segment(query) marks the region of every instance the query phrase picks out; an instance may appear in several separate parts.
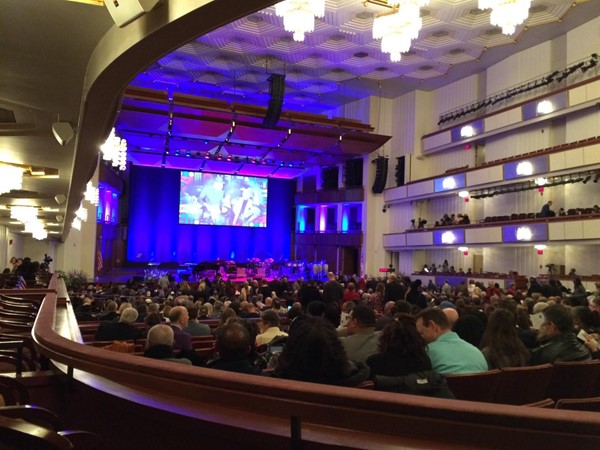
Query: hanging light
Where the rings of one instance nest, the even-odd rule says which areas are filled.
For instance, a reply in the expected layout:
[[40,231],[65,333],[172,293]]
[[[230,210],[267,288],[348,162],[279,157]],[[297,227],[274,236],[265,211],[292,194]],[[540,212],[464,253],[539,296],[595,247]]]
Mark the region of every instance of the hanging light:
[[81,220],[76,217],[73,221],[72,223],[72,227],[78,230],[81,230]]
[[127,156],[127,141],[116,136],[114,127],[109,136],[105,142],[101,147],[102,154],[105,161],[111,161],[113,167],[118,167],[118,169],[122,171],[126,170]]
[[479,0],[478,8],[482,10],[485,9],[492,9],[490,16],[490,23],[501,28],[504,35],[510,35],[514,34],[517,26],[524,22],[527,18],[531,4],[531,0]]
[[381,39],[381,51],[390,54],[390,58],[392,62],[397,62],[401,60],[401,53],[407,52],[410,48],[413,39],[417,39],[419,31],[422,27],[422,20],[420,16],[420,7],[425,6],[429,3],[429,0],[390,0],[387,5],[392,6],[392,11],[376,16],[373,23],[373,39]]
[[23,169],[21,168],[10,165],[0,165],[0,195],[11,191],[12,190],[18,190],[22,188]]
[[93,186],[92,182],[90,181],[89,181],[86,186],[86,190],[84,194],[84,199],[94,205],[98,205],[99,201],[99,189]]
[[36,221],[38,213],[38,208],[31,206],[11,206],[10,211],[10,218],[17,220],[22,223],[25,224]]
[[82,205],[80,205],[80,206],[76,212],[75,211],[76,218],[77,218],[83,222],[87,222],[88,216],[88,212],[86,208]]
[[37,240],[41,240],[46,239],[48,235],[47,230],[45,230],[45,225],[43,221],[39,219],[35,220],[27,223],[26,222],[24,232],[31,233],[33,238]]
[[305,33],[314,31],[314,17],[323,18],[325,13],[325,0],[285,0],[275,6],[276,16],[283,17],[285,30],[293,33],[293,40],[300,42],[304,41],[304,35]]

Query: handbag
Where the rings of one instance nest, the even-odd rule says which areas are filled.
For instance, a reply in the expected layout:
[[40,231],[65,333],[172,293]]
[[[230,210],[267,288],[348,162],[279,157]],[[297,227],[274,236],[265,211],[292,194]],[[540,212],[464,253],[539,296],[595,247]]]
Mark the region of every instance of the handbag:
[[375,385],[376,390],[434,397],[441,398],[455,398],[447,385],[445,377],[432,369],[413,373],[403,376],[390,376],[376,375],[373,380]]

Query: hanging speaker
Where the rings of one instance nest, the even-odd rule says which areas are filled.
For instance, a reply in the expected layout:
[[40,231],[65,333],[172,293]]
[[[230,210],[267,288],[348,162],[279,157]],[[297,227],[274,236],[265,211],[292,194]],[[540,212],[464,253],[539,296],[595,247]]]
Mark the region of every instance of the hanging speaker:
[[277,74],[271,74],[268,79],[269,85],[269,94],[270,96],[268,109],[263,121],[263,128],[274,128],[279,120],[282,108],[284,98],[285,82],[285,75]]
[[403,186],[405,183],[405,156],[402,156],[397,158],[396,157],[397,161],[395,174],[396,182],[396,186]]
[[387,179],[388,163],[388,158],[381,156],[372,161],[376,166],[376,170],[375,179],[372,187],[372,191],[374,194],[378,194],[382,193],[385,188],[386,183]]
[[126,25],[144,14],[152,10],[162,0],[126,0],[122,1],[112,0],[107,0],[104,2],[113,20],[118,27],[122,27]]

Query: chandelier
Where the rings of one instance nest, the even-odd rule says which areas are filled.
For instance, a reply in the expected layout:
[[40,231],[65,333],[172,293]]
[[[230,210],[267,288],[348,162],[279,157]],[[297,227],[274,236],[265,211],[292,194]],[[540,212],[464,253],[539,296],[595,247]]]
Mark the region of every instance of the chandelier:
[[18,221],[24,224],[37,220],[38,211],[38,207],[28,206],[10,206],[10,218]]
[[87,209],[82,205],[84,204],[80,204],[80,206],[76,212],[75,211],[76,218],[83,222],[87,222],[88,217],[88,213]]
[[91,181],[89,181],[86,186],[86,190],[84,194],[84,199],[89,202],[93,205],[98,205],[99,201],[99,188],[94,187]]
[[422,20],[420,16],[420,8],[428,4],[430,0],[388,0],[388,5],[392,7],[392,11],[375,17],[373,25],[373,39],[381,39],[381,51],[390,54],[390,58],[392,62],[397,62],[401,60],[401,53],[407,52],[410,48],[413,39],[417,39],[419,31],[422,27]]
[[10,165],[2,165],[0,162],[0,195],[11,191],[12,190],[18,190],[22,188],[23,168],[17,167]]
[[314,17],[323,18],[325,11],[325,0],[285,0],[275,6],[276,16],[283,17],[285,30],[293,33],[293,39],[298,42],[303,42],[305,33],[314,31]]
[[127,141],[116,136],[114,127],[109,136],[105,142],[101,147],[102,155],[103,153],[103,160],[107,161],[111,161],[113,167],[118,167],[119,170],[124,171],[126,170],[127,156]]
[[33,238],[37,240],[42,240],[47,238],[48,234],[47,230],[45,229],[45,225],[43,221],[39,219],[34,220],[25,224],[25,232],[31,233]]
[[490,23],[502,29],[503,34],[510,35],[514,34],[517,26],[524,22],[527,18],[531,4],[531,0],[479,0],[478,8],[482,10],[491,8],[490,19]]

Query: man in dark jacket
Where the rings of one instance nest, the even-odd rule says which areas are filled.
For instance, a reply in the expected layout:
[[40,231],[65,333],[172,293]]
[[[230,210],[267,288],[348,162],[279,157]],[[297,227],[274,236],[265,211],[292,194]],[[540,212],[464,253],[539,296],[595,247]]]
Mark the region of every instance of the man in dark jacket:
[[253,364],[248,357],[252,349],[252,342],[247,328],[241,323],[234,321],[228,321],[219,332],[216,337],[215,347],[220,357],[208,364],[208,367],[216,369],[240,373],[255,374],[261,374],[261,369]]
[[590,351],[579,341],[573,331],[573,320],[569,311],[563,305],[553,305],[543,310],[544,320],[540,327],[538,338],[540,346],[532,352],[531,364],[534,365],[564,361],[583,361],[591,359]]
[[405,294],[405,289],[401,282],[398,280],[396,275],[392,273],[388,275],[387,282],[385,286],[384,297],[384,302],[391,301],[395,302],[399,300],[404,300]]
[[139,315],[135,308],[126,308],[121,314],[119,322],[103,321],[100,324],[95,335],[95,341],[107,341],[116,340],[121,341],[138,339],[142,337],[143,331],[133,325]]

